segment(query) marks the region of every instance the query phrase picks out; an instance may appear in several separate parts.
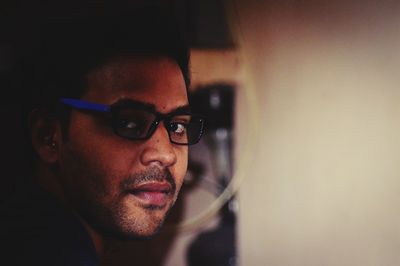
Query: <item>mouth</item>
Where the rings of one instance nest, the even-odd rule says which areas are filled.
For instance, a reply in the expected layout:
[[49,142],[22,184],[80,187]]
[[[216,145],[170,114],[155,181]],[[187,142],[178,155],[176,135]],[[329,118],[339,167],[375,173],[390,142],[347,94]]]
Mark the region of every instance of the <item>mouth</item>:
[[173,195],[173,191],[171,185],[166,183],[151,182],[153,183],[146,183],[138,185],[128,191],[128,193],[136,198],[143,206],[151,208],[161,208],[165,207],[170,200],[171,196]]

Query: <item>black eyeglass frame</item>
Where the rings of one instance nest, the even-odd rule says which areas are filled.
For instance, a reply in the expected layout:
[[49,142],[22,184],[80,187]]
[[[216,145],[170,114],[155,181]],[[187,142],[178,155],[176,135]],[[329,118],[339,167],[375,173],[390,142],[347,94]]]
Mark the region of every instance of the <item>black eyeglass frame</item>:
[[[191,113],[192,112],[178,110],[165,114],[146,108],[139,104],[135,104],[134,102],[125,102],[108,105],[99,104],[78,99],[66,98],[61,98],[60,101],[64,104],[73,108],[80,110],[92,111],[105,113],[109,113],[111,117],[111,125],[115,134],[120,137],[131,140],[147,140],[152,136],[161,122],[164,122],[164,125],[167,130],[170,142],[177,145],[184,145],[186,146],[198,143],[204,133],[205,125],[205,120],[204,116]],[[119,113],[126,108],[130,108],[146,112],[154,115],[155,119],[151,123],[147,133],[142,137],[131,137],[121,134],[118,130]],[[192,119],[198,119],[199,125],[199,131],[197,137],[193,140],[183,143],[174,141],[171,136],[171,132],[169,129],[171,125],[171,120],[178,115],[190,115]]]

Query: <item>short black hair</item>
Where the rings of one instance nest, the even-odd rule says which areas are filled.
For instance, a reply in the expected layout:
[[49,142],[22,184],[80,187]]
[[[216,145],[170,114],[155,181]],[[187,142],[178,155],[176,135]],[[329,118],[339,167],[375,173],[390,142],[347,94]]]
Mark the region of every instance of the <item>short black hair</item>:
[[34,65],[33,77],[31,81],[32,105],[47,105],[55,102],[61,97],[80,98],[88,87],[86,78],[89,71],[105,63],[112,58],[123,56],[164,56],[172,59],[180,66],[187,88],[190,84],[189,65],[189,51],[181,30],[172,14],[163,9],[148,7],[134,10],[128,13],[115,15],[94,15],[81,18],[58,18],[45,22],[40,33],[40,41],[37,54],[33,61]]

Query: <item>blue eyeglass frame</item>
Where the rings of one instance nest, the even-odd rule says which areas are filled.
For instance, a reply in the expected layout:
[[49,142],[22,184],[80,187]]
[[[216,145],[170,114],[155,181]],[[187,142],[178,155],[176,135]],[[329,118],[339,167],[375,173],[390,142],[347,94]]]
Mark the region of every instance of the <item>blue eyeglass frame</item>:
[[84,110],[100,112],[110,112],[111,110],[111,105],[107,105],[95,103],[90,102],[78,99],[66,98],[61,98],[60,101],[65,104],[69,106],[73,107],[77,109]]
[[[146,111],[155,115],[155,119],[152,123],[147,133],[143,138],[131,137],[124,135],[120,135],[113,121],[113,125],[114,133],[119,136],[126,139],[135,140],[146,140],[150,138],[153,134],[162,120],[167,128],[169,124],[170,119],[175,115],[182,114],[190,115],[194,118],[199,118],[200,126],[197,138],[187,143],[182,143],[174,141],[172,138],[169,130],[167,130],[169,136],[170,142],[179,145],[192,145],[198,143],[202,136],[204,131],[205,120],[203,116],[191,114],[190,112],[180,113],[173,112],[168,114],[163,114],[155,111],[147,110]],[[117,105],[107,105],[90,102],[84,100],[69,98],[61,98],[60,101],[64,104],[79,110],[93,111],[98,112],[106,113],[110,113],[114,121],[116,120],[115,113],[113,110],[117,110],[121,107],[131,107],[135,104]]]

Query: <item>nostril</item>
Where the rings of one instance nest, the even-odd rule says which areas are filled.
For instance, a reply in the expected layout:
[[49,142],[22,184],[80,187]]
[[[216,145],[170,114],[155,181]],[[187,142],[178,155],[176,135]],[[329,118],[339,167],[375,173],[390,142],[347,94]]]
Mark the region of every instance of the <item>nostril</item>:
[[[164,167],[168,167],[174,164],[175,164],[177,158],[173,148],[168,148],[164,145],[153,145],[155,146],[146,147],[142,152],[140,158],[143,165],[149,165],[155,163],[156,163]],[[157,144],[157,141],[153,143]]]

